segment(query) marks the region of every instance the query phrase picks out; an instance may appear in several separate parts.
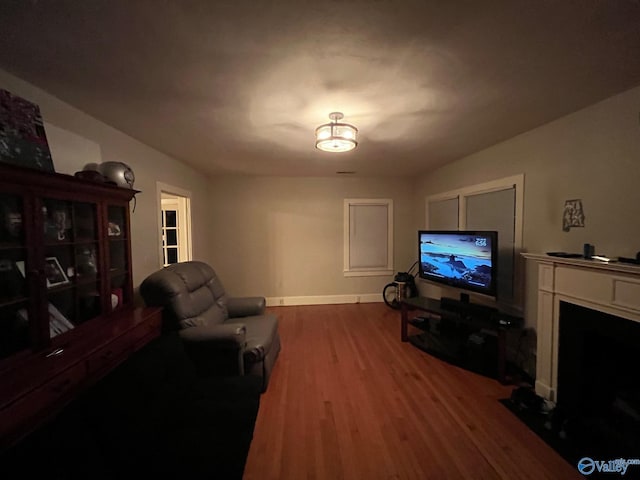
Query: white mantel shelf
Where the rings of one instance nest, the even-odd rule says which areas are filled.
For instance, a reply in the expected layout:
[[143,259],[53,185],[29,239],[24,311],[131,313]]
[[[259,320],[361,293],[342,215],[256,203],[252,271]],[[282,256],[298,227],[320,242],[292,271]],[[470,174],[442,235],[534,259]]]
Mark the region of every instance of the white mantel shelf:
[[538,265],[537,333],[536,374],[536,393],[555,402],[557,389],[559,320],[560,301],[567,302],[627,319],[633,321],[640,322],[640,266],[615,262],[558,257],[542,254],[522,253],[526,259],[535,261]]
[[540,262],[569,265],[593,269],[607,270],[613,272],[629,273],[631,274],[640,275],[640,265],[637,265],[615,261],[606,262],[597,260],[591,260],[579,258],[567,258],[552,256],[544,254],[532,253],[522,253],[522,256],[528,259]]

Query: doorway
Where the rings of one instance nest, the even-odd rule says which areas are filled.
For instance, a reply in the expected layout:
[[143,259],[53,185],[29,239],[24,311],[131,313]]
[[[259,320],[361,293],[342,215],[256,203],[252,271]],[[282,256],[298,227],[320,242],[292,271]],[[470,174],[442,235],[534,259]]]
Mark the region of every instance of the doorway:
[[185,192],[173,187],[166,185],[159,185],[160,201],[160,224],[161,252],[160,259],[163,267],[179,262],[190,261],[192,258],[190,196],[189,192]]

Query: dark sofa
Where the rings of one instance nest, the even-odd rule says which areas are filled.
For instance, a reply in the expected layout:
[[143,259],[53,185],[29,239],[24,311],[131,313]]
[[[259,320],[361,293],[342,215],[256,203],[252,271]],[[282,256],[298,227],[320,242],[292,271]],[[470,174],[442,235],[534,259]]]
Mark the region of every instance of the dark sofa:
[[262,379],[256,376],[220,377],[200,378],[184,349],[182,342],[176,333],[167,333],[150,343],[67,407],[57,417],[8,451],[3,452],[1,461],[5,472],[16,472],[22,477],[41,475],[56,479],[134,478],[241,479],[248,452],[259,407]]

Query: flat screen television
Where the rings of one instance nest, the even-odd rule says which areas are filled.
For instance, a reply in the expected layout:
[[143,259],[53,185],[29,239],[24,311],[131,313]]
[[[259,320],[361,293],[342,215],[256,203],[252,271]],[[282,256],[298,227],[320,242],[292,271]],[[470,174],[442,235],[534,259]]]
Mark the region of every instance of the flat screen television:
[[425,280],[461,289],[465,292],[474,292],[497,298],[498,237],[496,231],[460,231],[420,230],[418,234],[419,254],[419,277]]

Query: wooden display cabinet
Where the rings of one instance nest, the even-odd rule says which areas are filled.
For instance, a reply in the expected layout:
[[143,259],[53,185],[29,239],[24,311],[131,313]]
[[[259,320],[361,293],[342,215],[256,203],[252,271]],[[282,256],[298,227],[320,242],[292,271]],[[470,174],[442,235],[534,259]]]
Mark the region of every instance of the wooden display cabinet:
[[31,430],[71,399],[81,389],[95,381],[150,339],[160,333],[160,313],[159,309],[134,309],[131,259],[129,202],[138,191],[79,179],[72,176],[45,172],[1,164],[0,172],[0,445],[7,446]]

